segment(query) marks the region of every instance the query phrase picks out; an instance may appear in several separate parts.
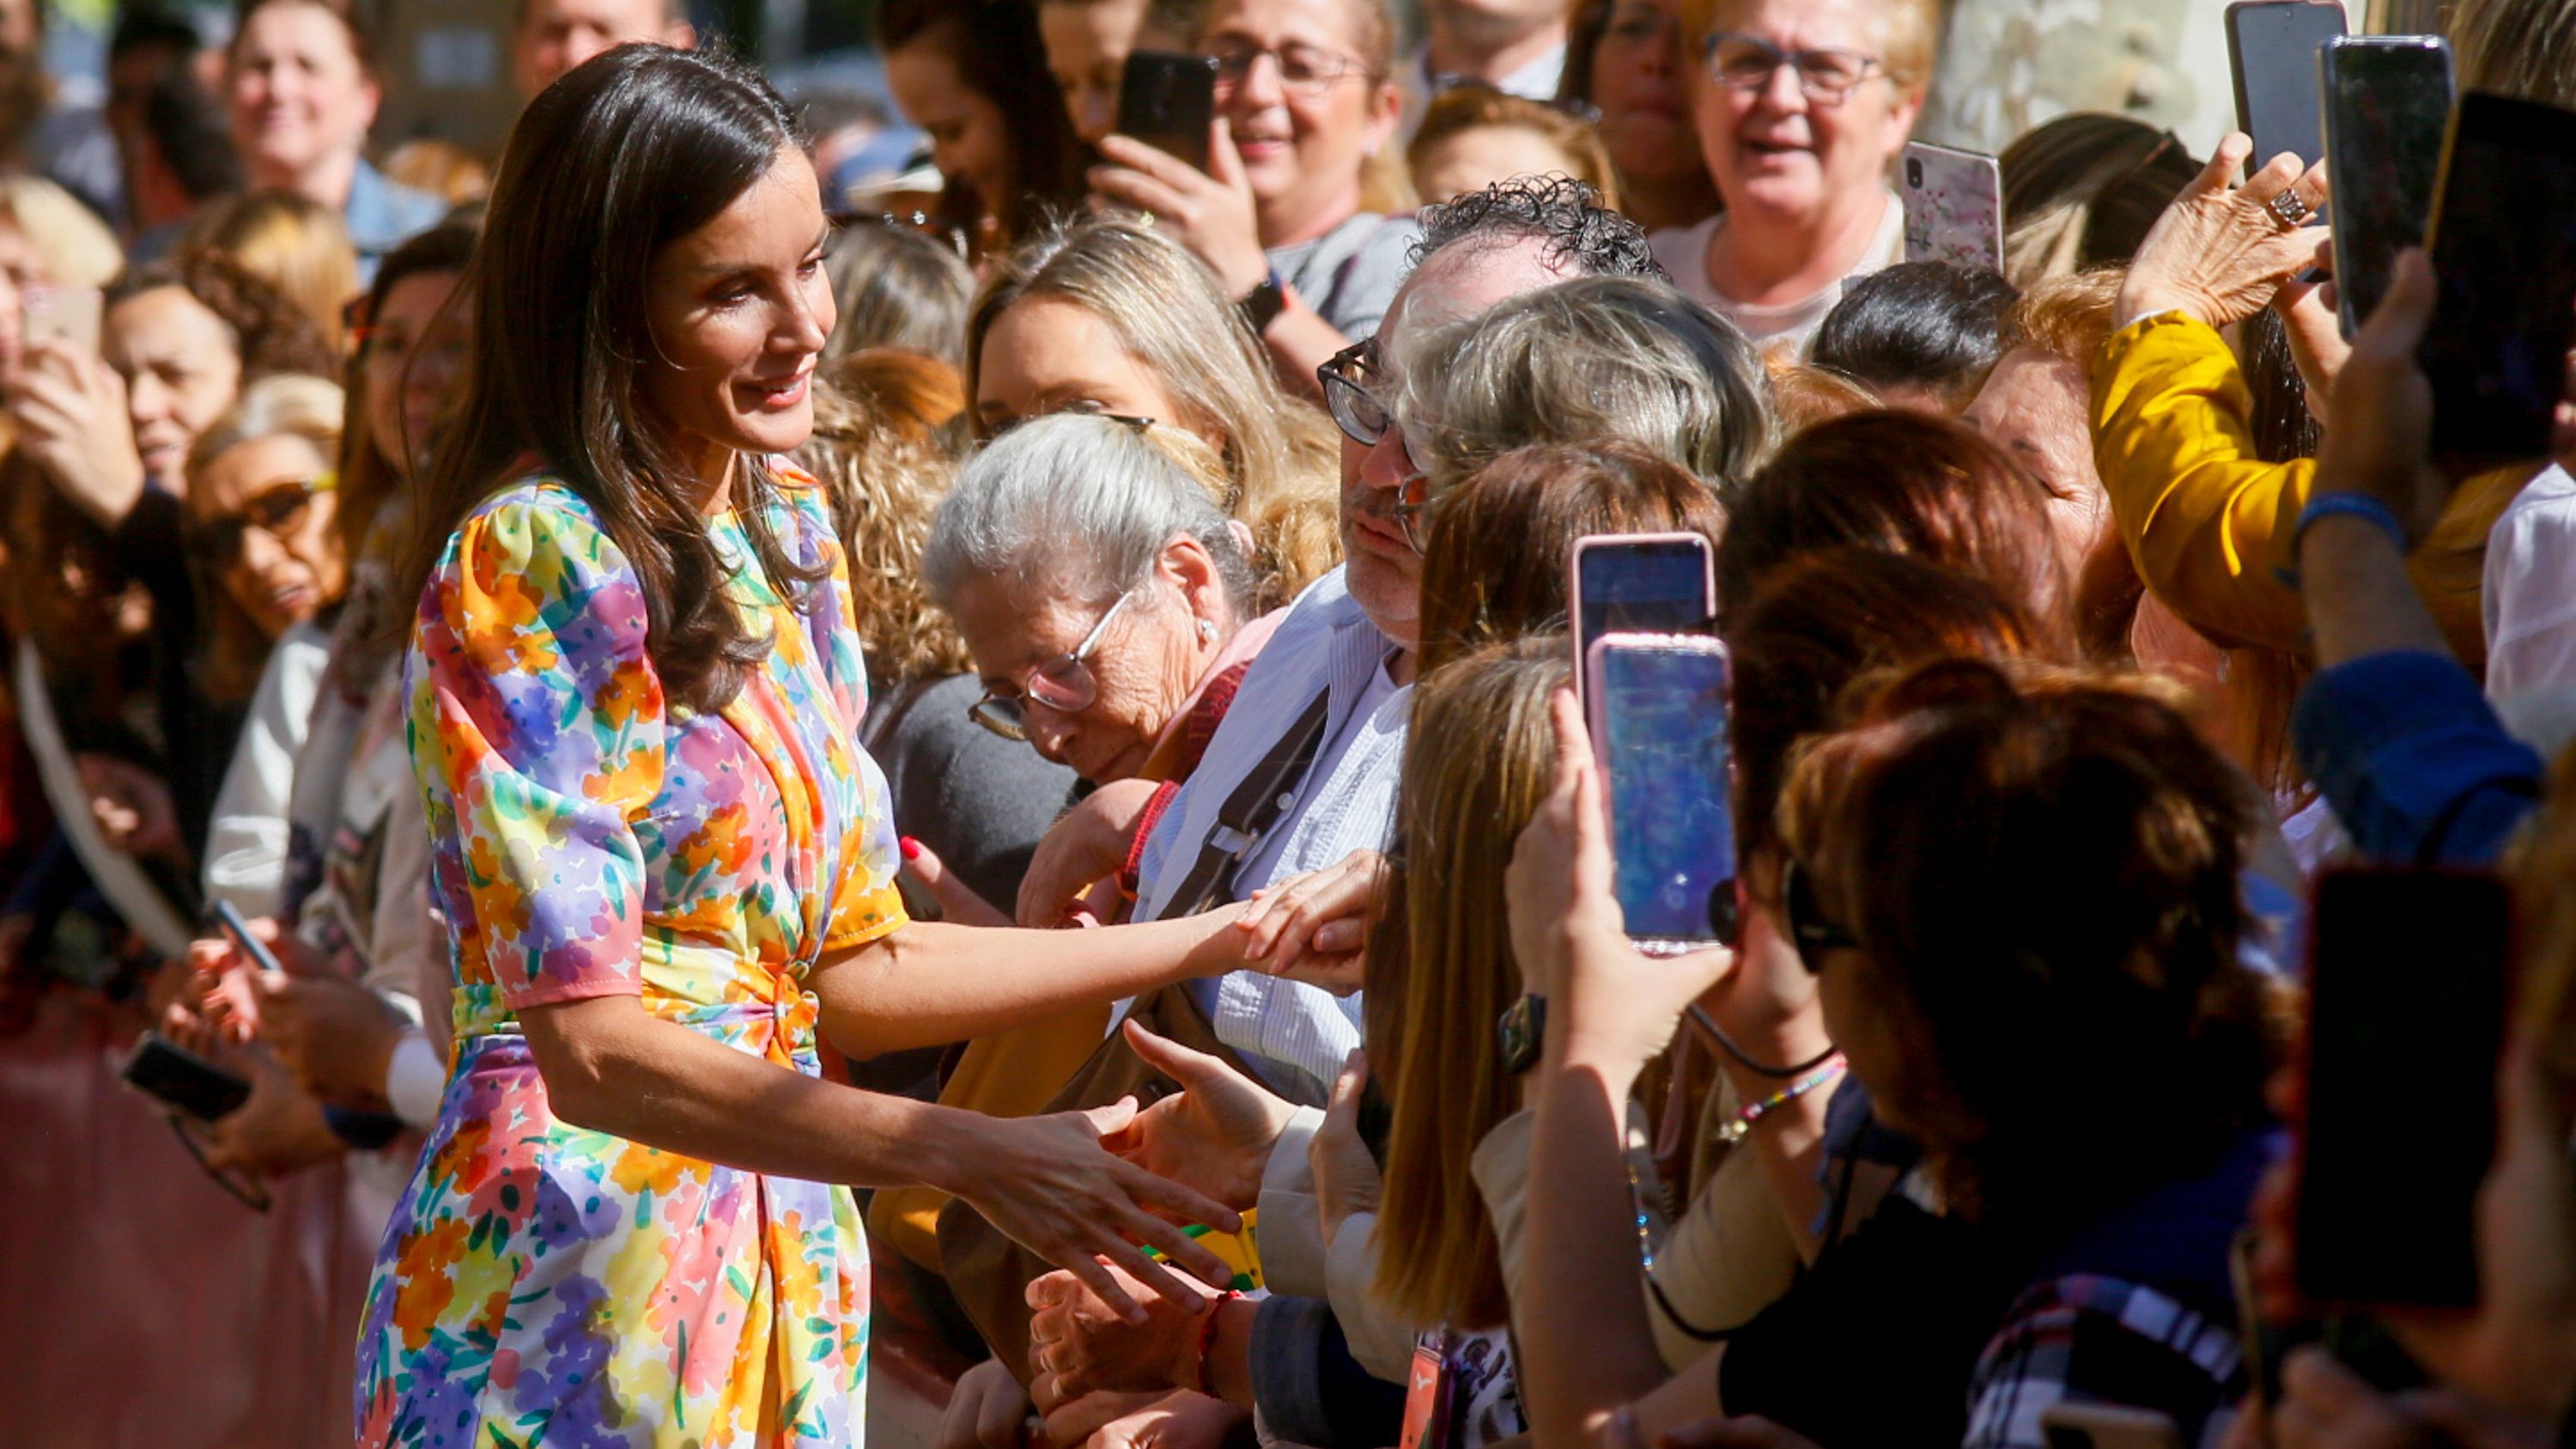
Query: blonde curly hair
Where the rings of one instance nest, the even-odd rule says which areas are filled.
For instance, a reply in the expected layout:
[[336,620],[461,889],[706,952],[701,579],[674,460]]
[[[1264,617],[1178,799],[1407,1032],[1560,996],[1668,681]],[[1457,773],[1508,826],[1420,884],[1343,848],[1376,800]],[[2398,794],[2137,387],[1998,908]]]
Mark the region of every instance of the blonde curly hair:
[[840,529],[860,637],[871,675],[881,682],[972,673],[972,657],[946,614],[934,607],[922,583],[920,564],[932,517],[956,476],[965,392],[956,371],[943,360],[900,348],[863,349],[823,368],[814,387],[815,431],[797,458],[825,487]]

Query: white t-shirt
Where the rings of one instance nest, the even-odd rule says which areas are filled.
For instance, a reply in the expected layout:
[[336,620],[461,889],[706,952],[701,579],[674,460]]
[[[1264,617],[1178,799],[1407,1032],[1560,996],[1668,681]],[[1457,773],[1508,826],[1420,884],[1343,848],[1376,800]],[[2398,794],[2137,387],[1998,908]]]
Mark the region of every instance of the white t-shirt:
[[2482,607],[2488,654],[2485,681],[2489,699],[2500,702],[2541,690],[2576,685],[2576,482],[2563,467],[2551,466],[2529,482],[2491,528],[2483,567]]
[[1650,239],[1650,247],[1679,290],[1734,323],[1770,357],[1786,349],[1790,360],[1802,360],[1814,332],[1842,297],[1846,283],[1904,260],[1903,206],[1892,193],[1884,193],[1884,207],[1869,245],[1856,265],[1841,278],[1803,300],[1783,305],[1759,306],[1738,302],[1720,293],[1709,278],[1707,255],[1727,217],[1723,212],[1691,226],[1656,232]]

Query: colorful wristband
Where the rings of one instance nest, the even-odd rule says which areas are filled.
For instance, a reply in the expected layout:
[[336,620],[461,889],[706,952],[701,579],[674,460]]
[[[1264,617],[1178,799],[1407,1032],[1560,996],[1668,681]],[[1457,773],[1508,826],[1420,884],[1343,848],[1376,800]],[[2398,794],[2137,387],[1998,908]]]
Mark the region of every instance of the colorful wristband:
[[1713,1135],[1719,1145],[1732,1145],[1742,1140],[1759,1121],[1774,1111],[1835,1080],[1844,1072],[1846,1064],[1842,1055],[1837,1051],[1816,1071],[1767,1098],[1744,1107],[1736,1119]]
[[2346,491],[2316,493],[2305,505],[2294,524],[2287,553],[2288,564],[2275,572],[2284,586],[2299,587],[2300,577],[2296,564],[2305,534],[2319,519],[2338,514],[2367,521],[2383,529],[2401,555],[2411,552],[2412,543],[2402,522],[2390,507],[2374,495]]

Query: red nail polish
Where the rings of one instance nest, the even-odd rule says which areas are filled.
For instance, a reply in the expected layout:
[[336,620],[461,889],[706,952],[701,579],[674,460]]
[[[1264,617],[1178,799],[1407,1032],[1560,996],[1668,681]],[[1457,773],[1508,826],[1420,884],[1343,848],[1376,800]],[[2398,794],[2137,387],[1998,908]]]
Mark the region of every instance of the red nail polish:
[[899,846],[903,856],[907,861],[917,859],[923,848],[918,840],[909,836],[901,836],[899,840]]

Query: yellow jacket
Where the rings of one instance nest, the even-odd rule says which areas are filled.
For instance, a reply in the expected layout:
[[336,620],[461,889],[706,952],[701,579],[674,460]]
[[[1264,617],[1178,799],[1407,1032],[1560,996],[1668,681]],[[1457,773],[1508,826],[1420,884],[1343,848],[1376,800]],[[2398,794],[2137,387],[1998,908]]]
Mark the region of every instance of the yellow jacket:
[[[2256,458],[2250,424],[2251,403],[2236,357],[2217,331],[2177,311],[2134,321],[2108,338],[2093,367],[2091,416],[2098,469],[2127,548],[2146,586],[2176,614],[2220,646],[2305,653],[2305,618],[2299,595],[2276,575],[2314,482],[2313,459],[2271,465]],[[2409,562],[2416,584],[2459,658],[2481,670],[2485,654],[2479,593],[2487,532],[2533,471],[2517,468],[2477,476],[2463,485]]]

